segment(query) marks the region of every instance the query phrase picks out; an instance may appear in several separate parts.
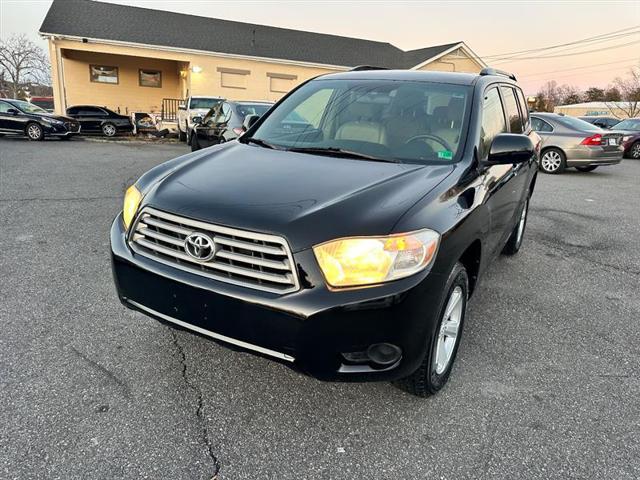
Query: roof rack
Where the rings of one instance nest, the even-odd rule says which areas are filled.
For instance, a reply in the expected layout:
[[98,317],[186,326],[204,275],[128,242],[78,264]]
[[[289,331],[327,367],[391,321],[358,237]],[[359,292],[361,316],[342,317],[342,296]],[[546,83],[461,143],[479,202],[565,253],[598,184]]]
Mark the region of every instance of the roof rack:
[[350,69],[349,71],[360,71],[379,70],[388,70],[388,68],[384,67],[365,65],[360,65]]
[[511,73],[501,70],[489,67],[486,67],[481,70],[480,74],[481,76],[492,75],[498,75],[505,76],[515,81],[517,80],[515,75]]

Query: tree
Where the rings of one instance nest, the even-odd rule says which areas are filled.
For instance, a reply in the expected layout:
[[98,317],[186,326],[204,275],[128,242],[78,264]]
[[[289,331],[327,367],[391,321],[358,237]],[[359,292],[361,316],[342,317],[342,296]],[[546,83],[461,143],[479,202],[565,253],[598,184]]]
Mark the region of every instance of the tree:
[[0,72],[10,93],[14,98],[18,97],[22,88],[29,82],[50,85],[51,81],[50,64],[48,58],[43,49],[30,40],[23,34],[21,35],[13,35],[8,40],[0,39]]
[[560,94],[556,81],[548,81],[536,95],[536,110],[541,111],[553,112],[555,106],[559,105],[560,101]]
[[595,87],[591,87],[584,92],[585,101],[589,102],[604,101],[605,99],[605,90],[601,88]]
[[606,104],[616,117],[637,117],[640,113],[640,65],[630,68],[625,77],[617,77],[613,82],[614,87],[620,92],[620,97],[621,101]]
[[605,96],[604,101],[608,101],[612,102],[621,101],[621,94],[618,88],[610,86],[605,92]]
[[583,98],[582,93],[577,87],[569,85],[563,85],[558,88],[559,101],[561,105],[569,105],[574,104],[581,103]]

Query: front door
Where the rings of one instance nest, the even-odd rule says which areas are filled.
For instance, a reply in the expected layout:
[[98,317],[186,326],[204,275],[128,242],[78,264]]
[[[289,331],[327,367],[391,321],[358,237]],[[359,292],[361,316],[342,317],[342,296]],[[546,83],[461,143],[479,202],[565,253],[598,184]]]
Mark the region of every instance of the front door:
[[8,102],[0,101],[0,131],[8,133],[21,132],[23,131],[25,124],[24,115],[14,106]]

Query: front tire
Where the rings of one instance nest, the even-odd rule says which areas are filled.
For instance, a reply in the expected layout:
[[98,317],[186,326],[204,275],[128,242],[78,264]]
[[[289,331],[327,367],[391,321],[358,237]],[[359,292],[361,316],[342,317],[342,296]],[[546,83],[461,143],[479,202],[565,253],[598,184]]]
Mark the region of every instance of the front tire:
[[416,396],[425,397],[435,394],[444,387],[448,380],[453,366],[461,338],[467,307],[469,288],[468,275],[464,266],[460,263],[456,263],[447,282],[447,293],[440,312],[439,319],[431,336],[426,354],[421,364],[415,372],[405,378],[395,382],[398,387]]
[[181,143],[182,142],[186,140],[186,133],[181,130],[179,124],[178,126],[178,139]]
[[201,147],[200,147],[197,135],[193,135],[192,133],[191,140],[191,151],[193,152],[201,149]]
[[592,165],[590,166],[580,166],[576,167],[577,170],[581,172],[590,172],[598,168],[598,166],[594,166]]
[[107,137],[114,137],[117,133],[117,129],[114,124],[108,123],[106,123],[102,125],[101,129],[103,134]]
[[25,132],[29,140],[34,141],[40,141],[44,139],[44,132],[42,127],[37,123],[32,122],[26,125]]
[[566,157],[563,151],[557,148],[549,148],[543,152],[540,158],[540,168],[544,173],[551,174],[558,174],[563,173],[566,167]]
[[640,160],[640,141],[636,141],[631,147],[629,151],[629,156],[631,159]]

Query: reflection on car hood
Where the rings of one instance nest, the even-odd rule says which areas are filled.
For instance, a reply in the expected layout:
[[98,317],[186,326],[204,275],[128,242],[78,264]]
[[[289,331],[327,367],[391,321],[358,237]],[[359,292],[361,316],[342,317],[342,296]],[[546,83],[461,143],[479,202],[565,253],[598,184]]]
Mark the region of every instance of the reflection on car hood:
[[50,118],[62,121],[69,122],[77,122],[77,120],[73,118],[61,115],[59,115],[51,113],[39,113],[35,114],[31,114],[44,118]]
[[400,217],[453,171],[454,166],[427,166],[377,162],[286,152],[233,142],[213,150],[175,170],[152,188],[143,203],[165,211],[212,223],[285,236],[295,252],[334,238],[355,235],[377,235],[389,233]]

